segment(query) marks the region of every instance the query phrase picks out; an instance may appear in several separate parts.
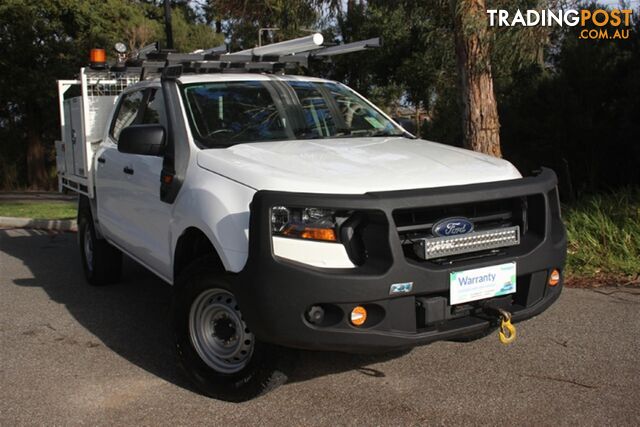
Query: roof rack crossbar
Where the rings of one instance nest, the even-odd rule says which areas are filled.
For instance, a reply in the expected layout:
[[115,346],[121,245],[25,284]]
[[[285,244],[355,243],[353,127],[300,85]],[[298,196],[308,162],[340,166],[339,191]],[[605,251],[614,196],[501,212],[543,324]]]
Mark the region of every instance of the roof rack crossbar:
[[153,52],[157,52],[159,49],[159,42],[154,42],[139,49],[135,52],[134,56],[138,57],[136,58],[142,60],[147,58],[147,55]]
[[220,55],[228,53],[228,49],[226,44],[222,44],[222,45],[208,49],[203,50],[201,54],[208,55]]
[[321,33],[315,33],[314,34],[303,37],[253,48],[231,53],[228,55],[248,55],[259,56],[284,55],[298,53],[317,49],[323,44],[324,39]]
[[381,46],[381,37],[371,39],[349,43],[338,45],[332,47],[328,47],[314,51],[310,52],[310,55],[314,57],[324,57],[337,55],[355,52],[372,48],[376,48]]
[[[228,53],[225,45],[189,53],[180,53],[164,50],[158,50],[157,43],[142,48],[138,53],[139,57],[144,53],[144,59],[137,63],[141,66],[140,79],[159,74],[165,78],[175,78],[184,73],[196,73],[258,71],[263,72],[283,72],[287,70],[294,70],[298,67],[308,68],[311,61],[329,60],[333,56],[375,48],[381,46],[381,39],[377,38],[337,45],[322,45],[323,41],[315,36],[322,36],[317,32],[314,35],[232,53]],[[165,72],[167,68],[180,66],[169,72]]]

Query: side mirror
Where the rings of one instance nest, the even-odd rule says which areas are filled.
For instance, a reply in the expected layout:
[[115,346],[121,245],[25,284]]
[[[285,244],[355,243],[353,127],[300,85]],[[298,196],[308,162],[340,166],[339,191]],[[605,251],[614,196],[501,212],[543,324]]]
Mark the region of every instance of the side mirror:
[[118,142],[118,151],[124,153],[155,156],[163,155],[165,140],[165,130],[163,126],[158,124],[140,124],[126,127],[121,131]]

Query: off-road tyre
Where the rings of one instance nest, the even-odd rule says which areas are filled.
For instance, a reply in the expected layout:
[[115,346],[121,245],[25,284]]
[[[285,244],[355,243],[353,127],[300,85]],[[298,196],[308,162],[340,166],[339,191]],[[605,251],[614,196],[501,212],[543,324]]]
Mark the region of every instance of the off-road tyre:
[[[263,394],[285,383],[293,364],[294,353],[290,350],[261,342],[255,338],[244,321],[227,275],[221,268],[216,256],[205,256],[193,262],[180,273],[175,284],[173,319],[178,364],[197,389],[206,396],[226,401],[242,402]],[[227,332],[225,336],[217,329]],[[219,355],[228,350],[224,357]]]

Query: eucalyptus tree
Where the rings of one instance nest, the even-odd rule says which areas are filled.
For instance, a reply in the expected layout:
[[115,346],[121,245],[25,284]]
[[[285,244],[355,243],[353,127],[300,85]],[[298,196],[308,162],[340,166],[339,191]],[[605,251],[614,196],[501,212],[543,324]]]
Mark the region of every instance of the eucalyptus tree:
[[347,2],[347,9],[338,9],[335,27],[340,37],[347,40],[382,35],[384,44],[383,48],[354,62],[350,59],[340,60],[332,72],[378,101],[387,99],[395,93],[404,102],[425,110],[428,120],[424,127],[426,135],[500,157],[500,124],[494,79],[496,75],[506,82],[513,71],[533,63],[542,62],[542,53],[549,40],[549,30],[542,28],[489,28],[486,10],[490,8],[505,8],[509,9],[547,6],[551,2],[530,0],[507,1],[503,0],[370,0],[366,2]]

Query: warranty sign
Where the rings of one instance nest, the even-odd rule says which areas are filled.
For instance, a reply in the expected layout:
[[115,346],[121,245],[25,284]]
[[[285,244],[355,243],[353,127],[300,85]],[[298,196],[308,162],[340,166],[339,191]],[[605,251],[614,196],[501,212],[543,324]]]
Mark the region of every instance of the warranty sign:
[[513,262],[504,264],[463,271],[450,273],[450,305],[452,305],[500,296],[516,292],[516,263]]

